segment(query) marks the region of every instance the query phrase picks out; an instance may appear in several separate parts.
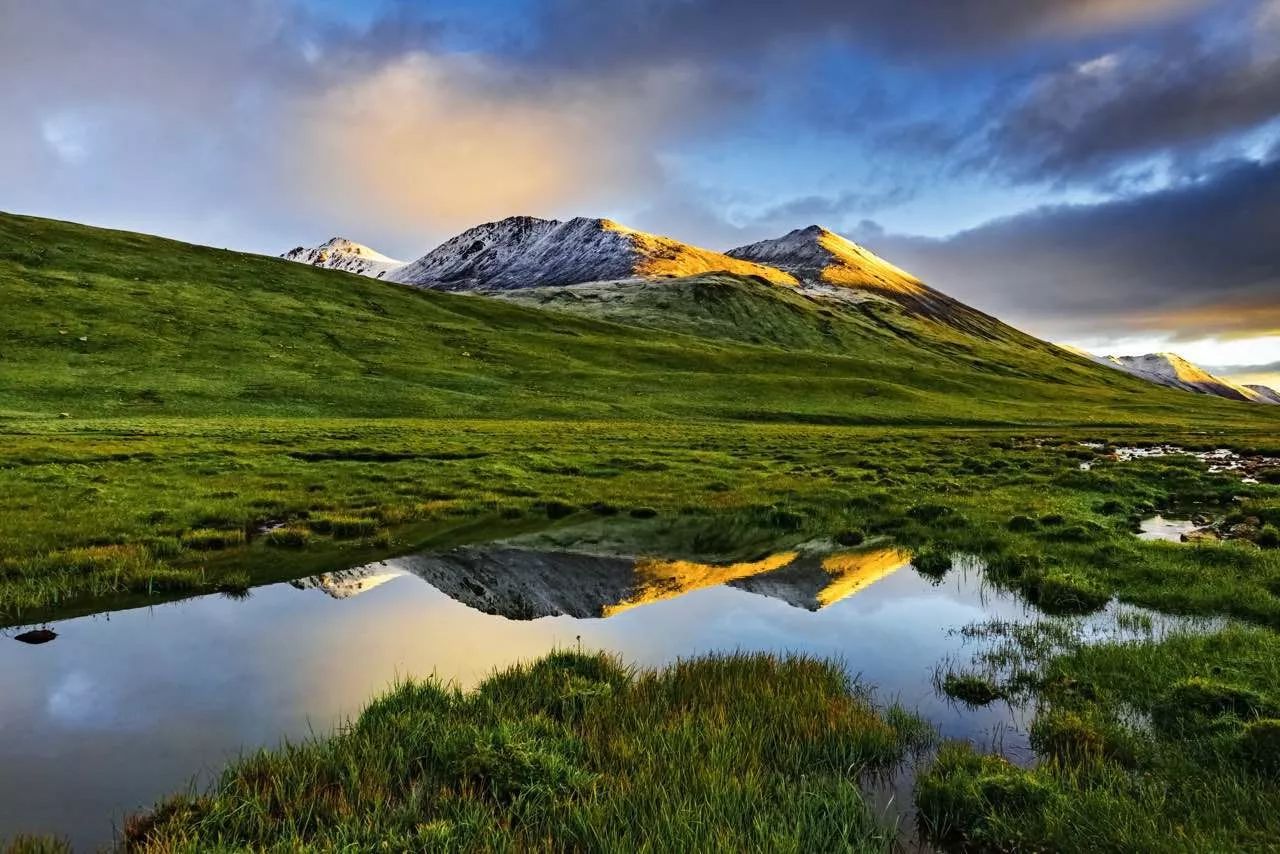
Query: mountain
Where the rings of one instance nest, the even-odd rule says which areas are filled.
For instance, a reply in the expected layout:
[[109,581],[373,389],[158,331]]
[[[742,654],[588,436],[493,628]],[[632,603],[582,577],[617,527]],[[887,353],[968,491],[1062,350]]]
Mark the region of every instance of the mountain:
[[999,321],[927,286],[916,278],[861,246],[819,225],[794,230],[779,238],[766,240],[729,250],[726,254],[732,257],[772,266],[793,275],[806,291],[836,299],[854,300],[877,299],[892,301],[913,314],[935,320],[985,336],[1001,333]]
[[1244,388],[1253,392],[1258,395],[1262,402],[1266,402],[1276,404],[1280,404],[1280,392],[1268,386],[1253,384],[1245,384]]
[[631,229],[607,219],[575,218],[564,222],[521,216],[484,224],[464,231],[419,259],[386,276],[389,280],[414,286],[448,290],[505,290],[637,278],[670,278],[717,272],[759,277],[774,284],[794,286],[796,282],[793,276],[776,269],[692,246],[667,238]]
[[[1234,424],[1273,426],[1280,410],[1187,396],[1098,365],[1034,338],[984,339],[909,315],[891,301],[823,302],[755,277],[719,274],[634,284],[643,297],[644,315],[571,313],[553,301],[554,312],[524,304],[417,289],[280,260],[63,222],[0,213],[0,304],[29,306],[22,312],[0,312],[0,416],[26,419],[293,417],[315,419],[508,419],[531,425],[592,420],[667,425],[713,423],[815,425],[887,424],[929,426],[1132,424],[1224,429]],[[361,457],[410,451],[363,441],[342,449],[336,434],[295,451]],[[442,439],[445,447],[415,446],[420,452],[462,453],[467,441]],[[575,299],[572,286],[557,299]]]
[[334,237],[319,246],[312,248],[299,246],[279,256],[285,259],[322,268],[339,270],[380,279],[403,266],[403,262],[387,257],[364,245],[339,237]]
[[1176,354],[1168,352],[1162,352],[1136,356],[1090,356],[1094,361],[1166,387],[1242,401],[1265,403],[1280,403],[1280,395],[1265,386],[1246,386],[1215,376]]

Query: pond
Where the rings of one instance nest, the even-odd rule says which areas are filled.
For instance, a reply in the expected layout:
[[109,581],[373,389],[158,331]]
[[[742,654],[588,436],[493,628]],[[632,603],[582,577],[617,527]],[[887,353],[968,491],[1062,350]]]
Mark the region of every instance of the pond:
[[1139,524],[1140,530],[1137,536],[1141,539],[1153,541],[1182,542],[1182,536],[1196,530],[1201,526],[1189,519],[1182,519],[1168,518],[1158,514],[1141,520]]
[[908,553],[893,548],[779,552],[734,565],[535,551],[496,546],[406,557],[299,581],[256,588],[246,599],[212,596],[53,623],[54,640],[36,645],[14,641],[28,627],[6,631],[0,641],[0,768],[0,838],[19,832],[58,833],[83,850],[109,841],[122,816],[188,784],[205,785],[226,762],[244,751],[331,730],[399,678],[435,676],[469,687],[497,668],[559,648],[605,649],[637,665],[656,665],[703,653],[738,650],[795,651],[839,659],[885,702],[897,700],[931,720],[946,738],[965,738],[1027,758],[1026,714],[1002,704],[968,710],[935,693],[931,680],[939,664],[972,651],[958,629],[977,621],[1034,619],[1036,614],[1017,597],[986,587],[977,566],[961,564],[939,583],[913,571]]

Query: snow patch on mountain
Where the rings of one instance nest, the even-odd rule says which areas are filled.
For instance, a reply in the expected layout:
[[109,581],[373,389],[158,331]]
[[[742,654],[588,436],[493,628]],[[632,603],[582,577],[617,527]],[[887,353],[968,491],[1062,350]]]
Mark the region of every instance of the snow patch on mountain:
[[376,278],[384,278],[393,271],[404,266],[404,262],[389,257],[377,252],[369,247],[341,237],[335,237],[318,246],[311,248],[300,246],[283,253],[280,257],[297,262],[328,269],[335,269]]
[[1136,356],[1098,356],[1078,351],[1101,364],[1125,372],[1162,386],[1197,393],[1213,395],[1228,399],[1260,403],[1280,403],[1280,395],[1265,386],[1244,386],[1214,375],[1176,354],[1169,352],[1154,353]]
[[423,287],[460,290],[473,289],[507,290],[517,288],[559,286],[636,277],[649,278],[677,277],[716,272],[756,275],[778,285],[795,285],[794,277],[782,271],[623,226],[611,220],[579,217],[564,222],[521,216],[480,225],[461,233],[420,258],[388,276],[392,281]]

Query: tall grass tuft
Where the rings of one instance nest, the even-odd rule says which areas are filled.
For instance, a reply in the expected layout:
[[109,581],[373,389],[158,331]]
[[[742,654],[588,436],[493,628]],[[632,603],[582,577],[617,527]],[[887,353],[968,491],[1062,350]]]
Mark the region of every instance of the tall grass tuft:
[[881,715],[838,666],[810,659],[739,655],[685,661],[659,671],[632,671],[606,655],[562,652],[495,674],[469,694],[432,682],[405,682],[369,706],[357,720],[332,736],[255,754],[230,767],[207,794],[175,797],[125,823],[125,844],[137,851],[273,848],[279,850],[418,850],[444,847],[474,850],[891,850],[896,831],[875,819],[858,784],[864,775],[888,770],[931,739],[931,729],[896,707]]

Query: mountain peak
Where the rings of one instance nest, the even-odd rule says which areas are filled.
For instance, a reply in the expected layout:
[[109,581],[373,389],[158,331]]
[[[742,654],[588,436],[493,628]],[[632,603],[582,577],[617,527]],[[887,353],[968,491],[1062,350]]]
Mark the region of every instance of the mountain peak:
[[563,221],[515,217],[466,230],[397,272],[392,280],[417,286],[451,289],[479,288],[501,290],[636,278],[668,278],[720,272],[759,276],[779,285],[796,285],[795,278],[785,272],[633,229],[606,218],[578,217]]
[[342,237],[336,236],[313,248],[299,246],[280,255],[284,259],[329,269],[335,269],[372,277],[381,278],[404,264],[400,261],[391,258],[364,245]]
[[1256,402],[1275,403],[1274,392],[1268,393],[1256,388],[1238,384],[1228,379],[1216,376],[1174,352],[1158,352],[1134,356],[1119,356],[1093,357],[1100,363],[1164,386],[1193,392],[1209,394],[1229,399]]

